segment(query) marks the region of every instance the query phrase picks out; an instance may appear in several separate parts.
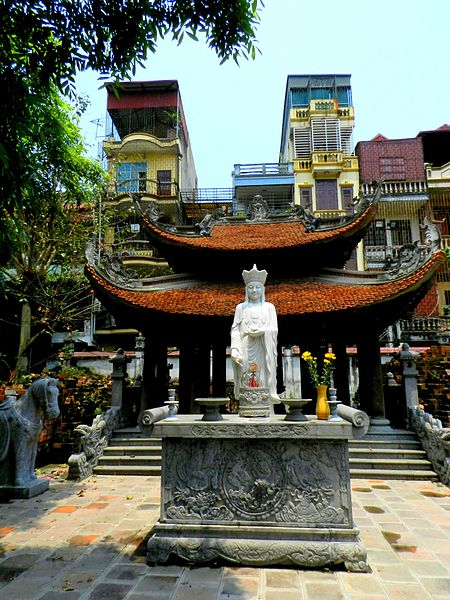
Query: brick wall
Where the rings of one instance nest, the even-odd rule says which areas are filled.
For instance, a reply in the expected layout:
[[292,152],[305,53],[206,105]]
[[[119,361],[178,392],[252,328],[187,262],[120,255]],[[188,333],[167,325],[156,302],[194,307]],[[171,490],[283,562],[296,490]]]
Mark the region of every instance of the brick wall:
[[419,372],[418,379],[418,383],[419,399],[425,410],[441,420],[444,427],[450,427],[450,391],[448,385],[450,373],[450,346],[440,345],[431,348],[423,353],[417,363],[417,367]]
[[[370,141],[359,142],[356,147],[356,153],[359,158],[360,176],[361,183],[370,183],[380,179],[383,175],[387,180],[400,179],[408,181],[421,181],[425,180],[423,149],[420,138],[413,138],[394,140],[387,139],[381,137]],[[380,163],[380,159],[404,159],[404,178],[396,177],[390,177],[383,173]]]
[[427,292],[427,293],[417,306],[413,314],[420,316],[439,316],[438,301],[438,296],[437,289],[434,287]]

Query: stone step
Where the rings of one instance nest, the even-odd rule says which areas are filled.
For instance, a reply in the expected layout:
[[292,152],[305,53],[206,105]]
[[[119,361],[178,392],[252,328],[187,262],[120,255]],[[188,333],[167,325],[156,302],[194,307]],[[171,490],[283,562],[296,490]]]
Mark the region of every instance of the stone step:
[[129,465],[99,465],[94,468],[94,475],[121,475],[144,476],[160,476],[162,467],[153,465],[151,466],[137,465],[133,466]]
[[109,456],[105,454],[99,458],[99,465],[104,466],[110,466],[114,465],[121,466],[161,466],[161,456],[150,456],[146,455],[136,456]]
[[109,440],[109,447],[120,446],[144,446],[148,447],[153,446],[161,447],[161,439],[153,438],[146,438],[142,437],[136,438],[118,437],[114,437]]
[[115,446],[116,445],[105,448],[103,456],[156,456],[161,457],[162,448],[161,445],[148,446],[146,445],[127,445]]
[[113,432],[114,437],[136,437],[140,438],[142,435],[142,433],[137,425],[136,427],[126,427],[118,429],[117,429]]
[[349,454],[350,458],[363,458],[398,459],[422,459],[427,460],[426,453],[424,450],[416,449],[382,448],[367,448],[361,447],[359,448],[349,448]]
[[350,469],[372,469],[376,470],[381,468],[384,470],[394,469],[392,470],[418,470],[425,471],[432,470],[432,466],[429,460],[413,459],[397,459],[357,458],[350,458],[349,461]]
[[369,432],[361,439],[367,442],[378,441],[395,441],[402,442],[413,441],[417,440],[416,432],[405,430],[397,430],[378,432],[374,432],[369,429]]
[[369,440],[365,437],[359,440],[349,440],[349,449],[357,448],[361,447],[365,448],[382,449],[421,449],[422,447],[419,440],[417,438],[413,439],[395,440],[397,439],[385,440]]
[[386,470],[382,469],[366,469],[350,468],[350,479],[365,479],[396,480],[417,480],[438,481],[438,477],[436,473],[431,470],[398,470],[390,469]]

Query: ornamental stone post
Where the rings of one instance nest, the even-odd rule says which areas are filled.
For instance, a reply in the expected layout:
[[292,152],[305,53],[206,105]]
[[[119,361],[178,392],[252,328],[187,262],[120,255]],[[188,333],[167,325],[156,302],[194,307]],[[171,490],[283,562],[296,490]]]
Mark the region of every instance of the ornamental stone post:
[[122,410],[123,406],[123,395],[125,383],[127,376],[127,364],[131,362],[130,358],[126,356],[123,349],[119,348],[114,356],[108,361],[113,364],[112,377],[112,407],[116,407]]
[[402,362],[402,368],[404,388],[407,409],[416,407],[419,405],[419,401],[417,379],[418,371],[416,367],[416,361],[419,356],[418,352],[412,352],[408,344],[403,342],[402,346],[402,350],[400,353],[400,359]]
[[135,339],[135,370],[134,377],[136,381],[139,378],[143,379],[144,359],[145,341],[145,337],[140,333]]

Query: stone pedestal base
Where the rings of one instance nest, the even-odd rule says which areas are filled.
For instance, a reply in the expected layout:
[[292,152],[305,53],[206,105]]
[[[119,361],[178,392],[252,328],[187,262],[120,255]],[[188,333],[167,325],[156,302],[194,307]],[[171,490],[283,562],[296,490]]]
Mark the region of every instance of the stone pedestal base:
[[148,542],[148,563],[166,563],[172,556],[193,563],[203,564],[217,560],[245,565],[298,565],[316,567],[343,563],[349,571],[366,571],[366,553],[353,524],[347,441],[352,433],[352,425],[344,420],[288,422],[278,415],[262,420],[240,418],[234,415],[225,415],[223,421],[207,423],[193,415],[179,415],[177,422],[162,421],[154,425],[153,435],[162,439],[161,505],[160,520],[156,525]]
[[215,526],[189,525],[157,523],[148,542],[148,564],[166,563],[171,555],[191,563],[208,563],[219,560],[242,565],[255,566],[278,565],[297,565],[307,567],[318,567],[343,564],[348,571],[363,572],[367,571],[366,550],[358,538],[358,529],[337,529],[319,528],[314,530],[298,527],[241,526],[237,525]]
[[0,486],[0,498],[13,499],[27,499],[41,494],[49,489],[49,482],[44,479],[37,479],[29,482],[28,486],[10,486],[4,485]]

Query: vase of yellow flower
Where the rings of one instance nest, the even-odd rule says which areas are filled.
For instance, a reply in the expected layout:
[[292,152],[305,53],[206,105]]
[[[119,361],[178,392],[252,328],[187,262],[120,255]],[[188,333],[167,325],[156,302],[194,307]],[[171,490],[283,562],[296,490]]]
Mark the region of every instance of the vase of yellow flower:
[[302,354],[302,358],[306,363],[309,375],[313,384],[316,388],[317,393],[316,412],[317,419],[326,420],[330,417],[330,408],[328,403],[327,394],[328,386],[330,385],[334,362],[336,358],[334,354],[330,352],[325,353],[323,361],[323,367],[320,373],[319,372],[317,364],[317,358],[312,355],[310,351],[306,351]]

